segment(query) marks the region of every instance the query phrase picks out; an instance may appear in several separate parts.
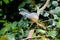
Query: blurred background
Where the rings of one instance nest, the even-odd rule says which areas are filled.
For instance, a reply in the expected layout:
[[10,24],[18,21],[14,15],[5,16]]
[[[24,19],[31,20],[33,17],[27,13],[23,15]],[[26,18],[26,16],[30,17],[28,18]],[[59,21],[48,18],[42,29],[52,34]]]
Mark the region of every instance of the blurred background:
[[[28,19],[24,19],[24,17],[18,13],[21,12],[18,10],[22,8],[28,10],[30,12],[36,12],[37,8],[36,10],[36,7],[40,7],[40,8],[44,5],[47,0],[0,0],[0,40],[20,40],[27,37],[29,32],[32,28],[35,28],[32,26],[35,26],[35,23],[33,23]],[[39,21],[37,22],[43,22],[46,26],[47,29],[45,30],[39,27],[36,28],[34,32],[33,36],[37,36],[48,35],[49,37],[35,38],[30,39],[33,40],[60,40],[60,0],[50,0],[49,4],[47,6],[44,10],[44,11],[41,12],[39,16]]]

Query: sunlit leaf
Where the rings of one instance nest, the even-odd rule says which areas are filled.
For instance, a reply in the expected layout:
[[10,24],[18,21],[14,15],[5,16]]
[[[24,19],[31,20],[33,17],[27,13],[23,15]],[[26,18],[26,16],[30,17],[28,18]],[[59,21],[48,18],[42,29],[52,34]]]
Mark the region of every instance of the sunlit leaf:
[[58,20],[59,22],[56,23],[56,27],[59,28],[60,28],[60,19],[59,17]]
[[50,40],[50,39],[42,37],[42,38],[38,40]]
[[5,23],[4,25],[6,26],[4,27],[0,30],[0,34],[5,34],[5,32],[10,30],[11,24],[12,23]]
[[6,40],[8,39],[4,36],[2,36],[1,35],[0,40]]
[[3,0],[7,5],[9,2],[9,0]]

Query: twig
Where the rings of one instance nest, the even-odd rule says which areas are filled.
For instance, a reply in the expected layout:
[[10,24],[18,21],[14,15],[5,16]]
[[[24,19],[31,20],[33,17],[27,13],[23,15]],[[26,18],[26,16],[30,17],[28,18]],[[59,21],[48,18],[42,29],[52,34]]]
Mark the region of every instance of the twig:
[[31,29],[29,33],[27,38],[21,40],[25,40],[33,37],[33,35],[35,28],[33,29]]
[[31,29],[29,33],[27,38],[29,38],[33,37],[33,34],[35,29]]
[[23,39],[21,40],[26,40],[30,39],[37,38],[49,37],[48,35],[45,35],[41,36],[36,36],[28,38]]
[[45,25],[42,23],[40,23],[36,22],[38,26],[39,26],[44,29],[46,29]]
[[43,11],[46,7],[48,4],[50,0],[47,0],[43,7],[39,9],[38,7],[37,10],[37,14],[39,15],[41,11]]
[[36,37],[33,37],[22,39],[23,40],[31,39],[36,38],[44,37],[42,36],[34,36]]

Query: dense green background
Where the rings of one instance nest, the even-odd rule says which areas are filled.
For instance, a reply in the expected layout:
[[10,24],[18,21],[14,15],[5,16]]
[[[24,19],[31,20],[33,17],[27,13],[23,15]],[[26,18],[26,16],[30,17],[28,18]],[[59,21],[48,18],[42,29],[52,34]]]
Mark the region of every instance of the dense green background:
[[[33,23],[27,19],[24,19],[22,15],[19,14],[19,9],[24,8],[28,10],[30,12],[36,12],[36,7],[42,7],[46,1],[47,0],[0,0],[0,40],[19,40],[27,37],[28,34],[31,28],[35,28],[33,26],[36,24],[34,23]],[[43,21],[46,25],[46,28],[48,29],[45,30],[39,27],[36,28],[33,36],[43,35],[47,35],[50,37],[46,38],[42,37],[43,38],[35,38],[30,40],[60,40],[60,0],[51,0],[47,7],[46,7],[45,11],[42,11],[39,17],[39,21]],[[47,20],[47,21],[46,22],[46,20]]]

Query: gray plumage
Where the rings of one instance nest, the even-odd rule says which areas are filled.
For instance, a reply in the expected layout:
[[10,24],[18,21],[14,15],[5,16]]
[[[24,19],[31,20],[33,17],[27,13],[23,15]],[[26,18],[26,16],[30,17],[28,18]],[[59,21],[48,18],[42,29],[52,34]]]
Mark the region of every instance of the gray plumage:
[[38,20],[39,15],[38,14],[34,12],[30,13],[29,11],[25,9],[21,9],[19,13],[20,14],[25,18],[29,18],[36,17]]

